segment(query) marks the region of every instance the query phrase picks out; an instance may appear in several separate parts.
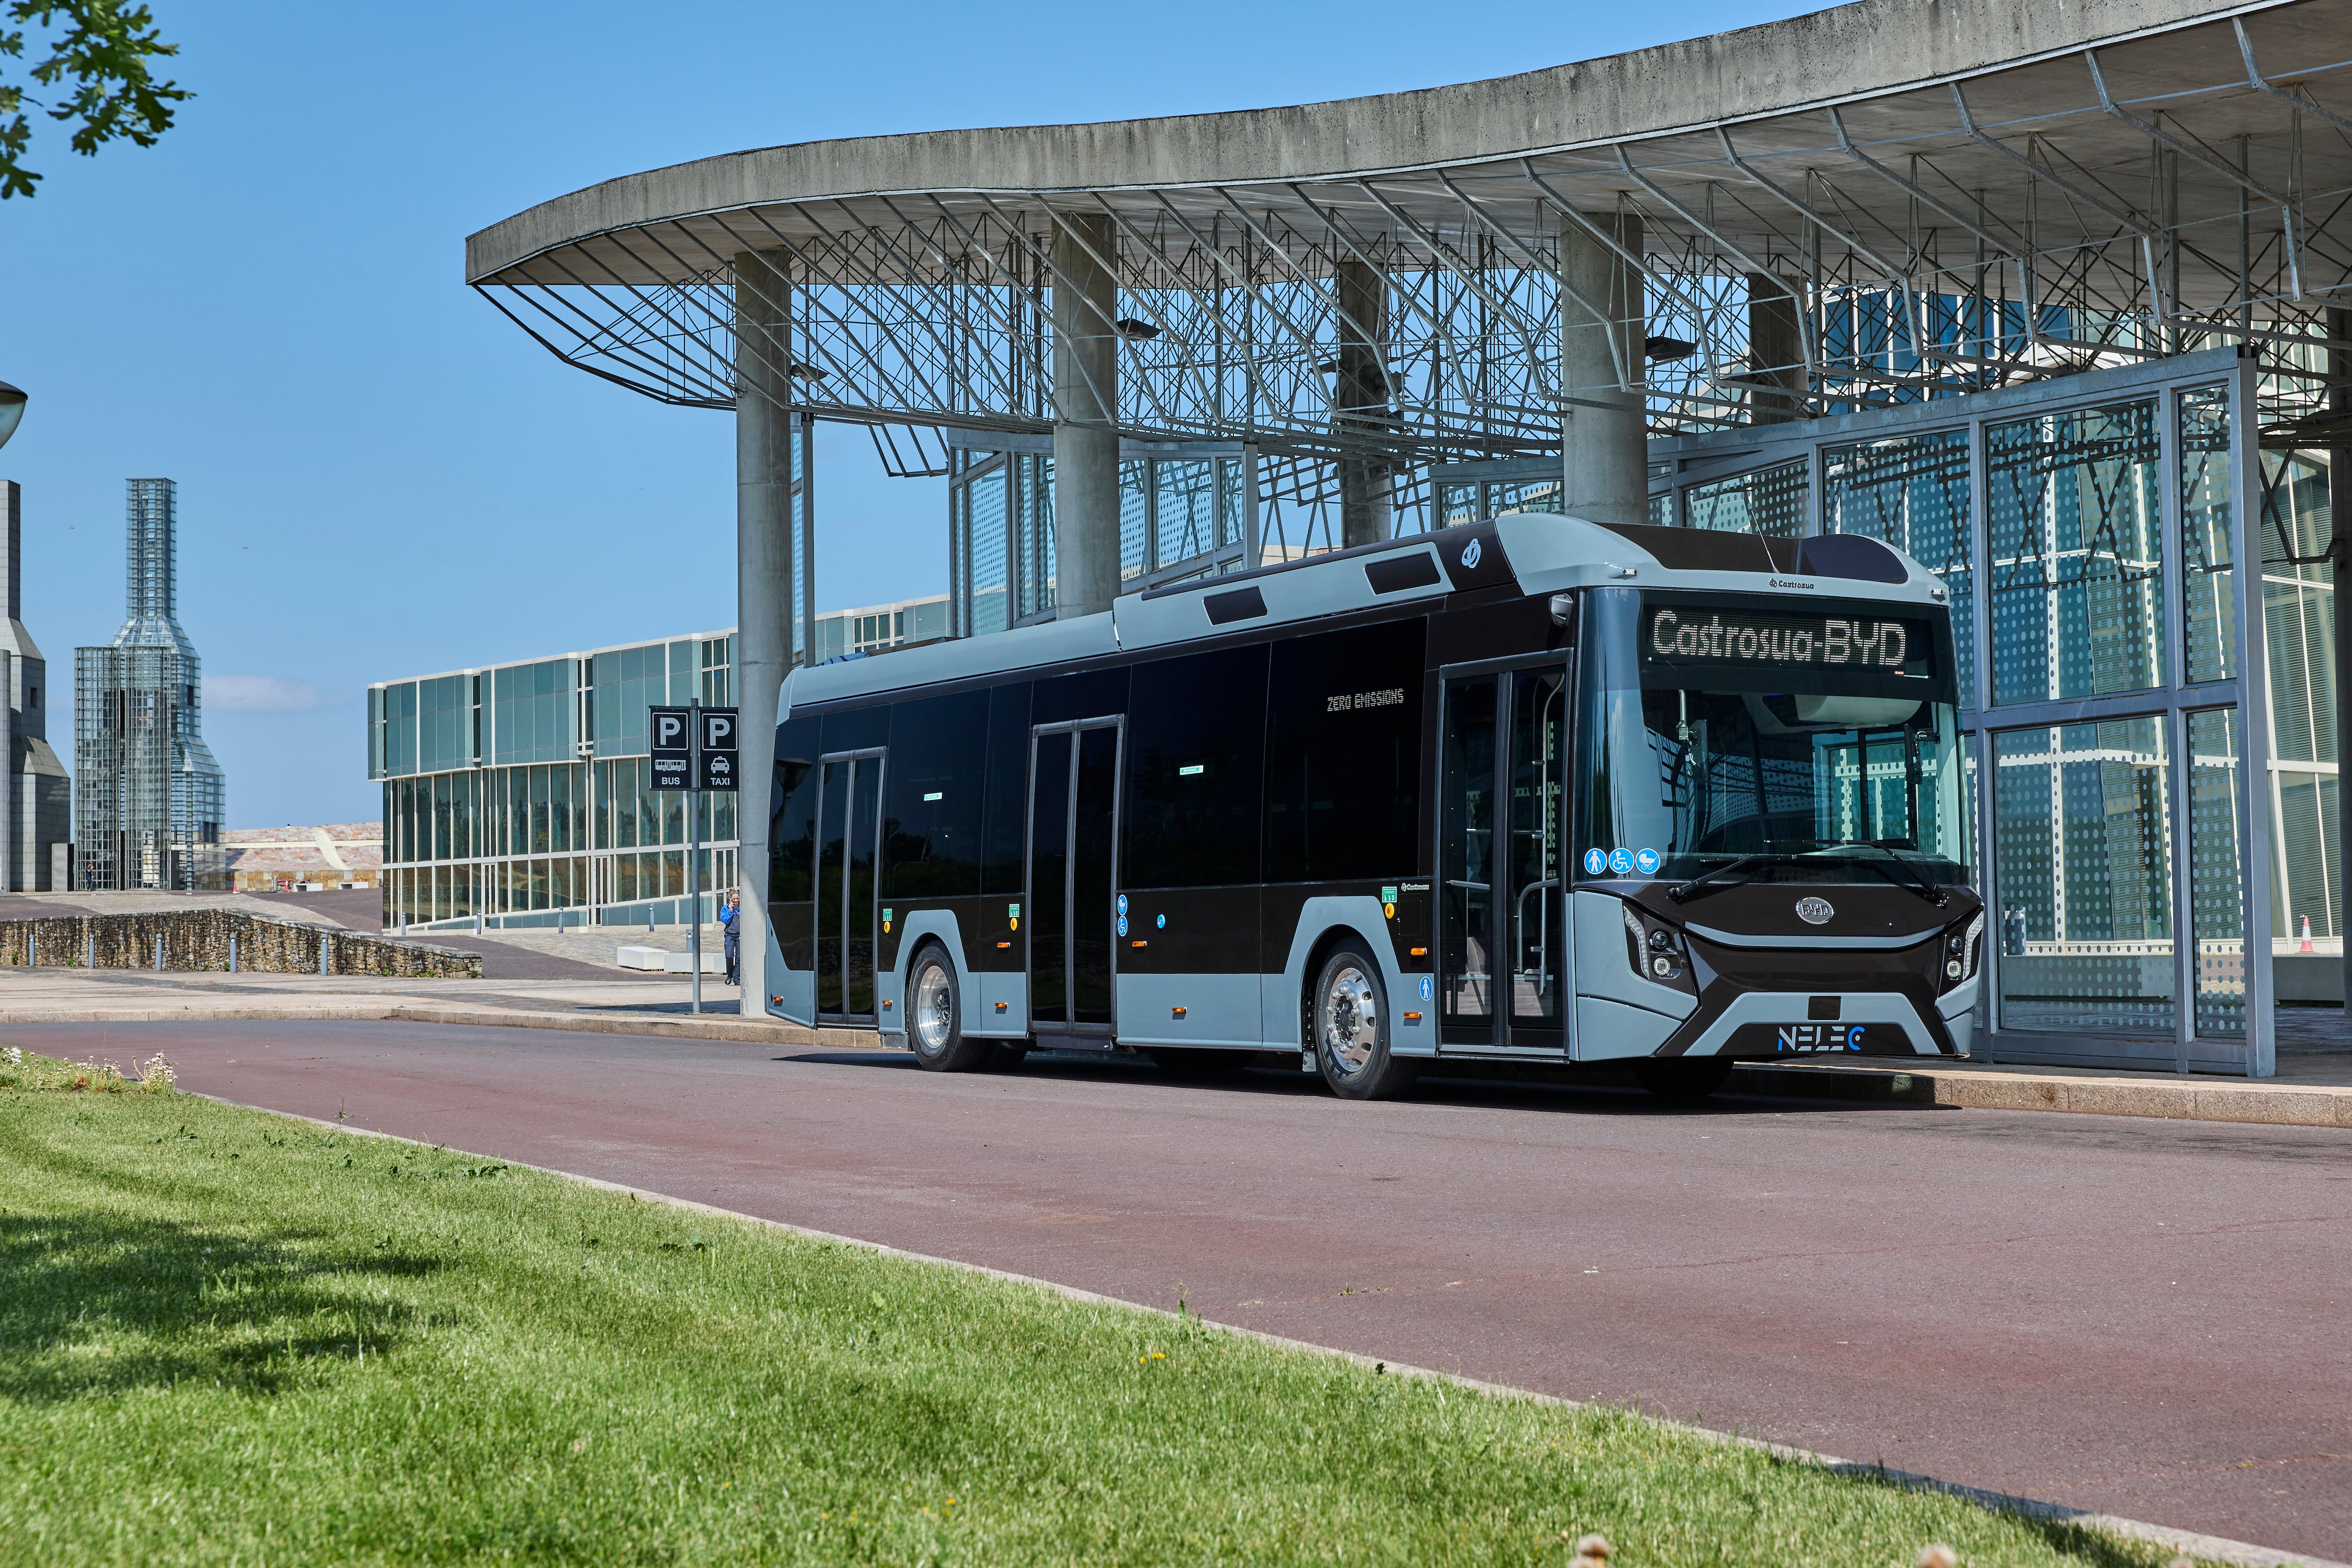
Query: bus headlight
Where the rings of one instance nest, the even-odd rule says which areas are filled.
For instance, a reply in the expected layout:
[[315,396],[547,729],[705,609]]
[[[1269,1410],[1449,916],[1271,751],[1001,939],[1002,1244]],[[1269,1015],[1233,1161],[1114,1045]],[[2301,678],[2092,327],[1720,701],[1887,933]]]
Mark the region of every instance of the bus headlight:
[[1964,930],[1948,933],[1946,938],[1942,969],[1946,989],[1969,982],[1975,977],[1980,957],[1981,938],[1986,925],[1985,914],[1980,909]]
[[1667,986],[1687,993],[1696,992],[1690,975],[1690,958],[1680,933],[1647,918],[1632,903],[1621,904],[1623,915],[1629,963],[1635,974],[1655,984]]

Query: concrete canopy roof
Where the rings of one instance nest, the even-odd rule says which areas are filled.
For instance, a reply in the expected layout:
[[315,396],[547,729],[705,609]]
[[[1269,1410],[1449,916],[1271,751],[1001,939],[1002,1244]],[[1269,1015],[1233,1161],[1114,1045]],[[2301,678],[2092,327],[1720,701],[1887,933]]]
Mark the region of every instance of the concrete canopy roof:
[[[1045,301],[1059,277],[1052,236],[1077,235],[1116,281],[1119,360],[1117,425],[1140,441],[1245,440],[1313,462],[1341,445],[1389,452],[1409,463],[1556,449],[1563,403],[1639,390],[1663,430],[1743,420],[1758,377],[1795,376],[1816,412],[2147,357],[2230,338],[2252,342],[2288,375],[2307,373],[2352,268],[2352,0],[1860,0],[1857,4],[1701,39],[1475,83],[1303,106],[1129,121],[912,133],[752,150],[625,176],[544,203],[469,236],[467,279],[560,359],[667,402],[732,408],[741,350],[765,361],[750,384],[817,419],[1034,434],[1055,423]],[[1615,218],[1640,220],[1625,260],[1647,279],[1626,310],[1573,301],[1680,349],[1602,385],[1564,385],[1562,235],[1611,246]],[[1341,340],[1381,344],[1392,412],[1381,422],[1335,420],[1334,359]],[[1801,357],[1777,370],[1750,353],[1747,309],[1758,290],[1801,300]],[[1376,324],[1346,316],[1332,280],[1355,265],[1388,280]],[[735,308],[758,295],[780,316],[748,348],[734,337]],[[748,295],[735,269],[760,256]]]
[[[1823,111],[1839,106],[1853,140],[1868,149],[1917,141],[1955,151],[1965,143],[1948,84],[1964,83],[1978,124],[1999,134],[2099,110],[2082,50],[2103,49],[2113,95],[2145,105],[2237,86],[2252,99],[2226,18],[2243,15],[2267,77],[2284,83],[2318,69],[2340,79],[2315,86],[2352,113],[2352,90],[2338,70],[2352,41],[2352,7],[2328,0],[2220,5],[2210,0],[1860,0],[1855,4],[1698,39],[1472,83],[1291,107],[1124,121],[920,132],[794,144],[720,155],[617,178],[540,204],[467,238],[467,281],[568,281],[532,260],[616,233],[687,223],[706,244],[598,248],[614,277],[637,283],[682,282],[748,244],[773,244],[756,225],[691,225],[698,215],[844,203],[887,224],[903,205],[871,199],[992,196],[1045,198],[1045,205],[1084,210],[1094,194],[1359,180],[1367,176],[1515,165],[1526,158],[1581,197],[1627,184],[1612,156],[1616,146],[1664,142],[1636,161],[1664,177],[1721,179],[1729,172],[1716,131],[1728,127],[1754,163],[1844,162]],[[2144,181],[2147,139],[2122,122],[2109,121],[2110,161]],[[2014,183],[1997,154],[1985,154],[1984,174]],[[2267,104],[2241,106],[2273,130]],[[767,213],[787,233],[817,229]]]

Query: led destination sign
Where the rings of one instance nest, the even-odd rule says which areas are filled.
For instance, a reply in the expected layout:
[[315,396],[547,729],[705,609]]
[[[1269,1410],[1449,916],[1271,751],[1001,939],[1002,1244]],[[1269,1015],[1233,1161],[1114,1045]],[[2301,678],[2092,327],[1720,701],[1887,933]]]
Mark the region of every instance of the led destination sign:
[[1671,604],[1645,606],[1639,638],[1643,664],[1683,666],[1731,664],[1921,678],[1931,674],[1933,643],[1927,621],[1889,617],[1718,609]]

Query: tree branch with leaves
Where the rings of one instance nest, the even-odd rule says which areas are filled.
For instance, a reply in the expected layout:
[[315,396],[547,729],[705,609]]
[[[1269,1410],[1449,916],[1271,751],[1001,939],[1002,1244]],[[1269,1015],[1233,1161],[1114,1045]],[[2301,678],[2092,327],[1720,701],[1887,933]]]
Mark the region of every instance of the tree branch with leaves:
[[31,110],[74,127],[69,142],[74,152],[89,157],[111,140],[125,139],[141,147],[152,146],[173,124],[173,106],[193,96],[171,80],[157,81],[150,71],[150,59],[177,55],[178,46],[162,41],[148,6],[114,0],[5,0],[0,29],[0,54],[14,62],[26,57],[26,28],[35,29],[38,47],[47,51],[27,72],[30,81],[0,79],[0,199],[34,195],[41,175],[22,166],[32,135]]

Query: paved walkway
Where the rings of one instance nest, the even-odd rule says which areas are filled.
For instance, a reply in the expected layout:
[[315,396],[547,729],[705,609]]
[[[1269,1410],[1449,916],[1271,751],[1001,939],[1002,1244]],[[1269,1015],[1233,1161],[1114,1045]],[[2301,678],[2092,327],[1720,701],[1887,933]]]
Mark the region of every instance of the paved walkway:
[[704,1014],[690,1015],[690,983],[685,977],[653,978],[614,968],[587,977],[452,979],[296,975],[0,967],[0,1026],[53,1022],[146,1023],[182,1020],[403,1020],[760,1040],[781,1044],[873,1045],[873,1035],[803,1029],[767,1018],[740,1019],[737,991],[711,976],[703,979]]
[[10,1028],[8,1040],[50,1052],[173,1055],[190,1089],[538,1165],[1171,1308],[1181,1295],[1213,1320],[1574,1397],[1596,1397],[1963,1483],[2332,1558],[2352,1559],[2352,1140],[2332,1131],[1733,1097],[1679,1111],[1618,1091],[1435,1082],[1399,1103],[1346,1103],[1289,1071],[1188,1084],[1133,1063],[1057,1059],[1009,1074],[925,1075],[903,1053],[781,1049],[772,1044],[387,1023],[183,1023]]
[[[740,1018],[737,991],[715,976],[704,977],[704,1014],[691,1016],[688,979],[593,967],[550,954],[483,941],[488,977],[478,980],[0,967],[0,1023],[195,1019],[383,1020],[544,1028],[866,1049],[880,1044],[871,1032],[805,1029],[765,1017]],[[2296,1022],[2301,1042],[2290,1051],[2283,1019],[2279,1077],[2262,1081],[2200,1074],[2123,1073],[1941,1060],[1921,1064],[1902,1058],[1741,1066],[1734,1081],[1742,1092],[1898,1104],[2059,1112],[2352,1130],[2352,1036],[2340,1013]],[[1594,1077],[1591,1070],[1463,1066],[1450,1072],[1538,1082]]]

